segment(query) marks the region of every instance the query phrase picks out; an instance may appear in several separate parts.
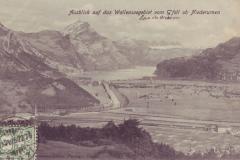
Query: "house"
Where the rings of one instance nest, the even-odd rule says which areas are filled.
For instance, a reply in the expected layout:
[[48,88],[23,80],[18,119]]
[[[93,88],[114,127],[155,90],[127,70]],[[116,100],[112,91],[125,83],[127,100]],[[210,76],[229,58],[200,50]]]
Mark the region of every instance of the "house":
[[219,79],[225,81],[230,81],[228,80],[233,81],[240,81],[240,72],[238,71],[223,71],[225,72],[220,72],[218,76]]
[[231,133],[232,129],[231,127],[218,127],[218,133]]
[[205,126],[205,130],[208,131],[214,132],[218,132],[218,125],[214,124],[209,124]]

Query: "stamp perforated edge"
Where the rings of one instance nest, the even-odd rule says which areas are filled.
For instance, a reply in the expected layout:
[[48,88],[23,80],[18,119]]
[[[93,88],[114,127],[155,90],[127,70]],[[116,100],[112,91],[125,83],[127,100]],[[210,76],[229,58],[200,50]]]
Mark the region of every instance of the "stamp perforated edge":
[[[30,160],[37,160],[38,141],[38,127],[36,119],[26,119],[22,117],[12,116],[6,116],[8,117],[4,117],[0,118],[0,127],[25,127],[30,126],[34,128],[35,143],[34,144],[35,153],[32,155],[34,156],[29,159]],[[17,123],[22,122],[23,122],[22,125]],[[24,125],[24,122],[28,122],[26,123]],[[17,120],[14,120],[15,119]]]

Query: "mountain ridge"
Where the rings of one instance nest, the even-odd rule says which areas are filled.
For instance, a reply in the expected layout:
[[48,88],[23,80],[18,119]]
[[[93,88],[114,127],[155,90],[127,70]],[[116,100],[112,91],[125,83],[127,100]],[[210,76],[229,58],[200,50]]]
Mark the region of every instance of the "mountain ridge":
[[[74,23],[68,25],[61,31],[49,30],[45,30],[37,32],[28,33],[22,32],[14,32],[22,39],[30,44],[32,48],[39,52],[39,55],[42,55],[44,61],[47,65],[61,71],[66,69],[64,68],[72,68],[72,70],[76,69],[80,71],[105,70],[112,70],[132,67],[136,65],[156,65],[160,61],[174,57],[178,57],[182,54],[191,55],[195,53],[195,49],[187,50],[183,48],[177,48],[177,54],[172,54],[176,49],[171,48],[173,44],[178,46],[182,45],[178,42],[154,41],[139,40],[130,38],[125,38],[118,40],[113,40],[98,33],[89,23],[79,20]],[[163,45],[163,48],[152,48],[154,45]],[[169,48],[164,48],[165,44]],[[6,30],[6,27],[1,30]]]
[[[51,58],[32,44],[29,39],[24,37],[26,33],[11,30],[2,25],[0,27],[0,90],[2,91],[0,94],[0,109],[1,113],[9,113],[28,112],[32,114],[34,107],[40,108],[44,101],[45,112],[56,111],[60,105],[65,111],[69,111],[69,105],[74,107],[75,110],[79,110],[83,107],[99,104],[99,101],[64,75],[65,74],[58,71],[60,70],[51,63],[59,63],[61,66],[61,62]],[[49,36],[49,31],[45,35]],[[59,32],[54,32],[55,36]]]
[[159,63],[155,72],[160,78],[184,78],[197,79],[220,80],[237,80],[239,76],[240,69],[240,62],[239,64],[240,56],[240,37],[234,37],[224,43],[221,43],[214,48],[209,48],[202,51],[201,54],[193,56],[189,58],[177,58],[164,61]]

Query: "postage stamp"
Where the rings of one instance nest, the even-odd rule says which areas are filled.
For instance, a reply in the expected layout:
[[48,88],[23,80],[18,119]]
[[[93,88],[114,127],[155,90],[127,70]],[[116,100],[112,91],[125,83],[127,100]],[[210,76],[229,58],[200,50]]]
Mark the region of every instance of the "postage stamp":
[[37,141],[37,127],[32,123],[27,122],[29,121],[7,121],[4,123],[0,122],[0,160],[34,160],[36,159]]

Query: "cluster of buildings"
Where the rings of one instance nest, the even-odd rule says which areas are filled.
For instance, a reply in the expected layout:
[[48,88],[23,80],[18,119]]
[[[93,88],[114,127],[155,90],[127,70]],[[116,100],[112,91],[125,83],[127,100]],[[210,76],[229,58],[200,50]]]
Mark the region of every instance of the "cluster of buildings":
[[215,124],[210,124],[205,126],[205,130],[208,131],[217,133],[221,133],[230,134],[234,136],[240,136],[240,128],[238,127],[229,127],[219,126]]
[[225,81],[240,81],[240,71],[227,71],[225,72],[220,72],[218,76],[219,79]]

